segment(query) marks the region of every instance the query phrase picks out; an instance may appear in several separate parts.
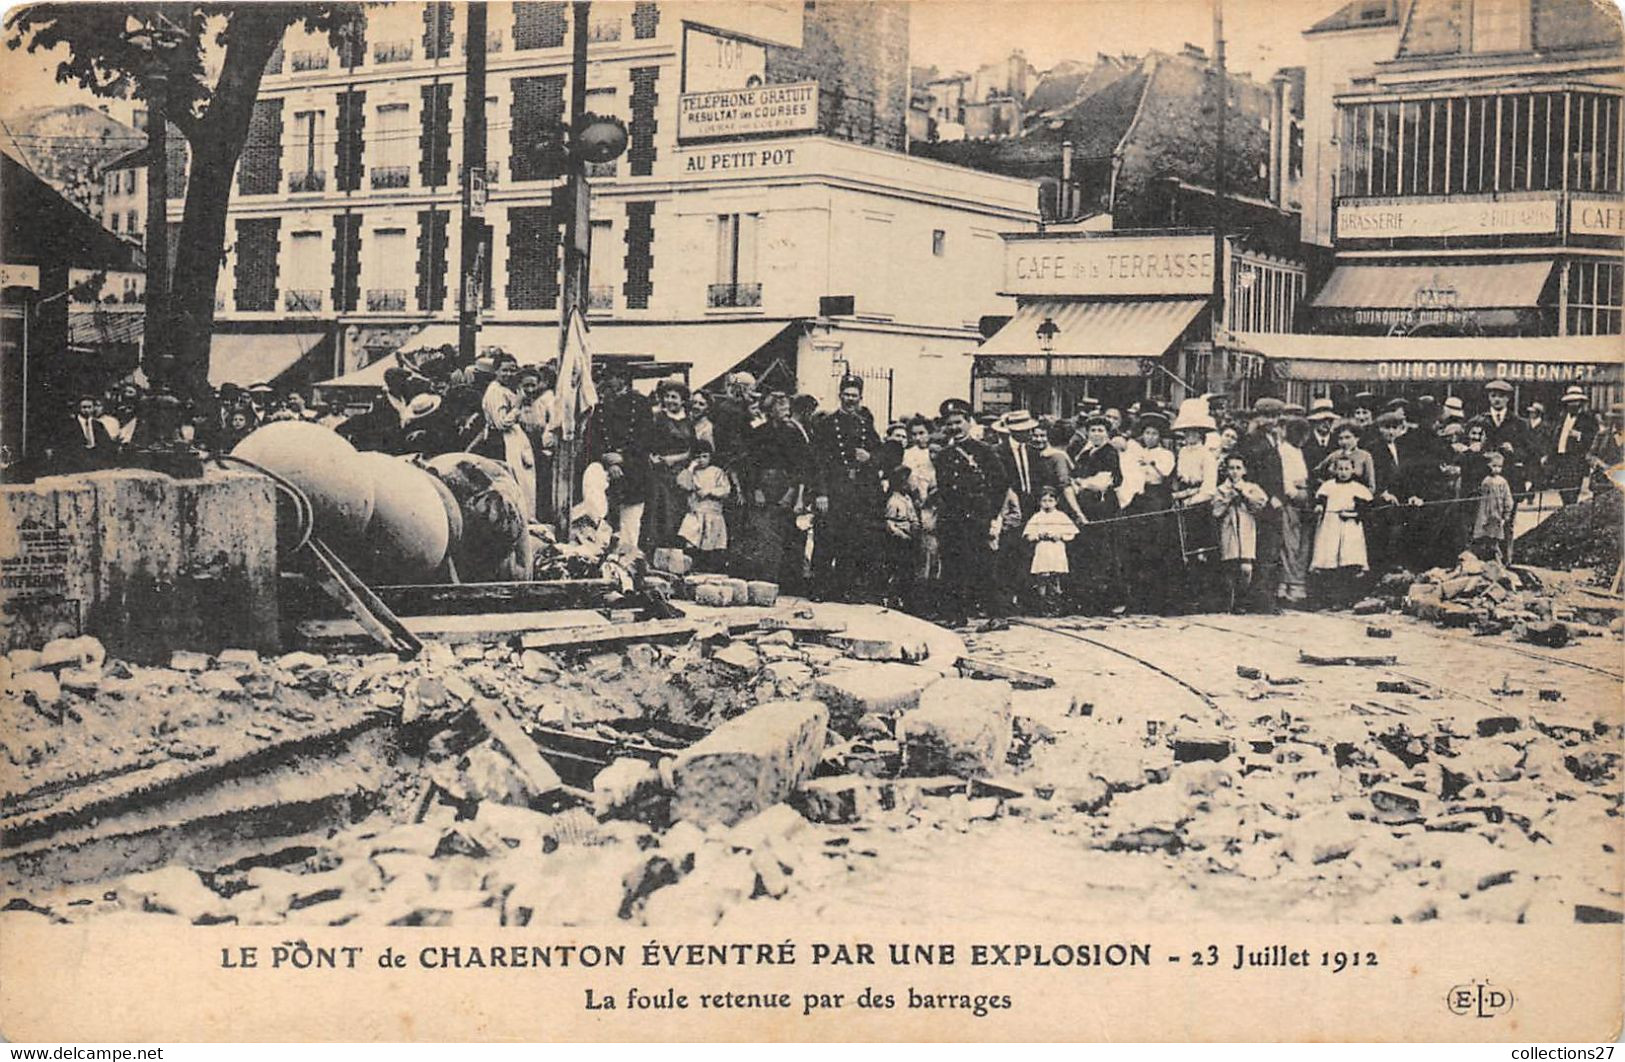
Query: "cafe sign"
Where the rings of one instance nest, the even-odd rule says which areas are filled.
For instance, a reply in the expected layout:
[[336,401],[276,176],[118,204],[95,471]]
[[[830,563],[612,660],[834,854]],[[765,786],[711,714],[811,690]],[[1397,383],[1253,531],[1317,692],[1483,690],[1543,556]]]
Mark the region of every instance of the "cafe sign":
[[815,81],[789,84],[757,85],[749,88],[685,93],[679,97],[677,136],[678,142],[809,131],[816,128],[818,115],[818,85]]
[[1571,234],[1625,238],[1625,201],[1617,198],[1575,198],[1570,201],[1569,218],[1569,230]]
[[1336,214],[1336,232],[1339,239],[1390,239],[1397,238],[1551,234],[1557,231],[1558,215],[1556,198],[1524,201],[1454,201],[1448,202],[1396,200],[1363,201],[1339,204]]
[[1213,290],[1214,245],[1211,236],[1108,237],[1052,236],[1039,239],[1005,239],[1005,281],[1000,294],[1078,296],[1113,295],[1207,295]]

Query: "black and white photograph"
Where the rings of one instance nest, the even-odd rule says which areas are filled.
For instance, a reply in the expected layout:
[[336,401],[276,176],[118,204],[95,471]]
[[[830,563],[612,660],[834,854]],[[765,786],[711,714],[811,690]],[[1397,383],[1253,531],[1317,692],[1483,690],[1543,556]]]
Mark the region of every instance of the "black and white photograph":
[[0,29],[0,1034],[31,1042],[646,1040],[1608,1041],[1625,1020],[1625,567],[1625,29],[1612,0],[578,0],[566,2],[79,3],[12,6]]

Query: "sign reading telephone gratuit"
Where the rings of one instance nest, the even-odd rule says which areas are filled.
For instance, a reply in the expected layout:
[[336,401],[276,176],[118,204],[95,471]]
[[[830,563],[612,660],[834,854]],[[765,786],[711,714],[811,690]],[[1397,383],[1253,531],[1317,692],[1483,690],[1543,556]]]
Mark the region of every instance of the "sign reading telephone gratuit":
[[679,99],[677,138],[680,143],[711,139],[725,139],[751,135],[809,131],[817,127],[818,115],[818,84],[814,82],[760,85],[741,89],[684,93]]

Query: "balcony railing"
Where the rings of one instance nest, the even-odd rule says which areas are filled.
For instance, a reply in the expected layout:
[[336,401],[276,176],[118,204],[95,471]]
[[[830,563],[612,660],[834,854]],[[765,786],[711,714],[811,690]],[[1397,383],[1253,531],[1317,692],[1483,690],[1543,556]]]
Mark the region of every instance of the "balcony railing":
[[615,178],[618,173],[618,160],[610,160],[603,162],[586,162],[586,173],[589,178]]
[[316,170],[299,173],[291,173],[289,179],[289,189],[290,193],[320,192],[325,190],[326,184],[326,176],[325,171]]
[[[500,180],[501,166],[500,162],[494,161],[488,161],[485,167],[486,181],[487,186],[492,186],[498,184]],[[460,164],[457,171],[459,183],[463,181],[465,173],[464,167]]]
[[366,306],[368,311],[403,311],[406,307],[407,291],[403,289],[369,289],[366,293]]
[[312,313],[321,311],[323,303],[323,293],[319,290],[289,290],[284,293],[284,310],[290,312]]
[[[486,48],[487,53],[501,53],[504,49],[505,35],[502,30],[490,30],[487,35]],[[466,56],[468,49],[468,41],[465,36],[463,44],[463,52]]]
[[330,60],[330,53],[326,50],[308,50],[293,52],[290,59],[291,70],[295,72],[322,70],[328,69]]
[[374,167],[371,172],[371,186],[375,189],[388,189],[405,188],[409,186],[411,168],[409,164],[398,166],[382,166]]
[[595,43],[620,41],[622,37],[622,22],[618,17],[589,21],[589,42]]
[[614,285],[595,285],[589,287],[587,293],[587,309],[592,310],[613,310],[613,299]]
[[762,285],[758,282],[733,284],[725,283],[708,285],[708,308],[752,308],[761,306]]
[[372,51],[374,62],[380,64],[410,61],[413,57],[414,51],[413,41],[407,40],[403,41],[375,42]]

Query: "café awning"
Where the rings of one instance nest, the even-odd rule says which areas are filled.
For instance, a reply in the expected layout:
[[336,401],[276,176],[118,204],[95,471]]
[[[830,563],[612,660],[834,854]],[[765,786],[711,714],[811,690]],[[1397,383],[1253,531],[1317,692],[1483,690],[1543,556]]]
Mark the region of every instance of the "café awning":
[[277,379],[309,355],[328,338],[325,332],[297,332],[293,333],[217,333],[211,338],[208,380],[210,386],[217,388],[226,382],[245,387],[258,383],[275,383]]
[[[705,387],[724,375],[782,332],[790,323],[784,320],[662,323],[589,323],[588,343],[595,357],[633,357],[688,364],[690,387]],[[524,325],[509,324],[482,326],[477,339],[477,348],[499,347],[515,356],[521,365],[547,364],[557,360],[557,326],[553,324]],[[365,367],[321,384],[325,387],[382,387],[384,372],[398,363],[394,356],[386,356]],[[458,344],[458,333],[455,325],[430,325],[404,345],[403,350]]]
[[[1042,300],[1023,305],[999,331],[973,352],[984,370],[1010,375],[1041,375],[1048,371],[1055,375],[1140,376],[1139,359],[1161,357],[1208,304],[1205,298],[1168,299],[1087,300]],[[1054,322],[1053,349],[1047,353],[1040,348],[1038,330],[1046,319]]]
[[1517,337],[1420,337],[1271,333],[1235,333],[1227,347],[1268,358],[1276,378],[1322,381],[1480,383],[1499,377],[1515,382],[1584,383],[1618,381],[1625,352],[1625,343],[1620,336]]
[[1451,265],[1338,265],[1311,304],[1316,308],[1339,309],[1406,308],[1417,306],[1449,305],[1461,309],[1533,307],[1539,304],[1541,293],[1554,267],[1551,259]]

